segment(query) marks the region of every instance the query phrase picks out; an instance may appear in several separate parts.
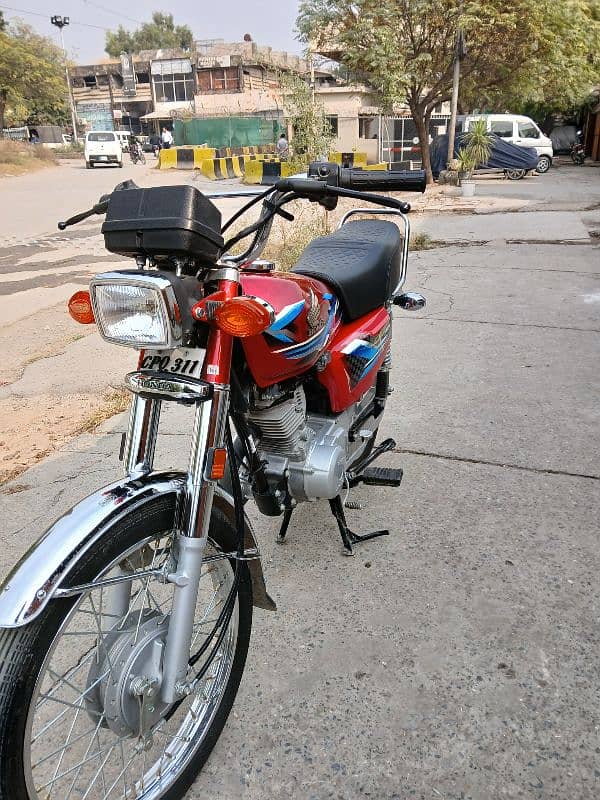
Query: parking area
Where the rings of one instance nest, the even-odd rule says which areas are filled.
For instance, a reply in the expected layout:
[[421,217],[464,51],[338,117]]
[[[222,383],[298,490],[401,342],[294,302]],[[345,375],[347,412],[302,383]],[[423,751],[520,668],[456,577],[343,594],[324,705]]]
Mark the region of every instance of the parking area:
[[[365,508],[348,513],[356,532],[388,527],[391,536],[361,545],[355,558],[344,558],[327,502],[301,506],[293,516],[286,546],[275,545],[278,522],[251,511],[261,546],[268,588],[278,605],[277,613],[257,611],[247,669],[229,722],[201,777],[189,793],[190,800],[277,799],[468,800],[591,800],[600,795],[598,650],[600,644],[598,522],[600,515],[599,359],[600,353],[600,168],[563,166],[542,177],[512,183],[495,180],[478,181],[478,192],[530,200],[515,214],[415,216],[414,225],[440,245],[413,255],[407,287],[427,296],[427,308],[417,315],[394,310],[393,386],[380,436],[392,436],[398,444],[380,463],[405,469],[401,489],[357,488],[351,496]],[[1,489],[1,569],[4,573],[49,522],[85,494],[119,476],[118,447],[125,420],[122,415],[79,437]],[[55,203],[54,217],[82,208],[88,188],[93,198],[134,169],[82,171],[87,187],[72,166],[72,188],[34,198],[45,223],[27,236],[47,230],[48,206]],[[188,416],[167,411],[160,461],[167,466],[185,466]],[[21,380],[33,381],[32,369],[65,377],[79,341],[26,369]],[[4,230],[6,256],[28,224],[17,201],[13,227]],[[118,354],[102,366],[118,381],[122,365]],[[89,226],[83,238],[97,236]]]

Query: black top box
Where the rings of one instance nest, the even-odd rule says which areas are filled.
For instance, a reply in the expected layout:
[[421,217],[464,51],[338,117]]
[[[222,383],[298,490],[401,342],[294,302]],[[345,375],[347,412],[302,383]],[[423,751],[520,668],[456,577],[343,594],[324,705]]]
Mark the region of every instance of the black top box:
[[193,186],[182,185],[161,187],[122,189],[111,194],[105,222],[102,227],[106,247],[109,251],[130,257],[145,256],[161,259],[190,257],[203,266],[213,265],[219,258],[224,242],[221,232],[221,213],[212,202]]

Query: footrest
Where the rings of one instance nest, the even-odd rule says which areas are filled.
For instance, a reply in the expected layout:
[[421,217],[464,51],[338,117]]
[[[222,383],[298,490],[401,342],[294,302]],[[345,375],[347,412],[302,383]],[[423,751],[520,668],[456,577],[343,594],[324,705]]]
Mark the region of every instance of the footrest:
[[367,485],[374,485],[398,487],[401,483],[403,475],[403,470],[383,467],[371,467],[364,470],[358,477],[358,481]]

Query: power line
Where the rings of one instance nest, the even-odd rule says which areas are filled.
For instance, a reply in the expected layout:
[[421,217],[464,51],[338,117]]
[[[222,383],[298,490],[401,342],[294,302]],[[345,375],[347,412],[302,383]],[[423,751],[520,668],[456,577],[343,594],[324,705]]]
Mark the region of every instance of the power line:
[[128,16],[118,12],[112,10],[90,0],[83,0],[83,4],[92,6],[112,15],[129,21],[139,25],[144,24],[140,21],[132,18]]
[[[49,15],[17,8],[1,4],[0,3],[0,8],[23,14],[40,17],[49,20]],[[82,22],[78,22],[71,19],[69,24],[107,31],[111,30],[109,28]]]

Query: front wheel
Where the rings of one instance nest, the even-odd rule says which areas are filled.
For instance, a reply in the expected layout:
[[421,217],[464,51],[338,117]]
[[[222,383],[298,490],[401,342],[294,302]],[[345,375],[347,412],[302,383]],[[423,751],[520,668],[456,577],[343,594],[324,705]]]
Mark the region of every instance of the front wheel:
[[552,163],[550,158],[546,155],[539,156],[538,162],[536,167],[536,171],[541,174],[547,173],[550,168]]
[[[138,686],[160,661],[170,617],[173,585],[147,572],[171,565],[175,498],[155,498],[118,522],[83,557],[70,577],[70,587],[126,574],[132,578],[115,586],[89,588],[75,598],[52,599],[37,620],[20,629],[0,631],[0,800],[61,800],[79,798],[90,800],[181,800],[209,756],[225,724],[241,679],[249,642],[252,617],[252,592],[247,563],[238,561],[239,577],[232,615],[223,625],[221,641],[217,635],[189,670],[186,681],[190,684],[201,669],[205,670],[189,695],[175,705],[165,705],[157,689],[147,695]],[[203,566],[193,628],[191,654],[199,654],[234,585],[234,568],[229,559],[216,558]],[[235,529],[220,510],[214,508],[206,554],[213,557],[236,549]]]

